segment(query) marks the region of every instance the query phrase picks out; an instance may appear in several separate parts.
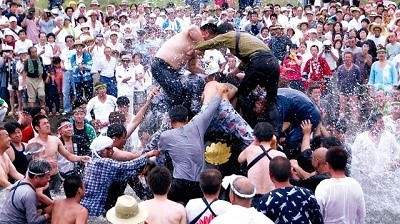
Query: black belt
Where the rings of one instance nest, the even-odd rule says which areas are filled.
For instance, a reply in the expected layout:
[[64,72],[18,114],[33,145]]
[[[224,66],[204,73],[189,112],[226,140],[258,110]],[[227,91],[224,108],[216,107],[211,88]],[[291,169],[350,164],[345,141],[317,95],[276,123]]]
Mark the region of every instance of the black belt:
[[185,179],[181,179],[175,178],[175,181],[182,183],[189,186],[198,186],[199,184],[199,182],[187,180]]

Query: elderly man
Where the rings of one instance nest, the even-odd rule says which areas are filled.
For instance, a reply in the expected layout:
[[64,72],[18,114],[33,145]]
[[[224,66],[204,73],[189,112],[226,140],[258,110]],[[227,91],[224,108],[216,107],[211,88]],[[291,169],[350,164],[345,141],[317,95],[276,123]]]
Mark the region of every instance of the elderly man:
[[41,188],[46,186],[50,179],[50,173],[51,167],[49,163],[45,160],[41,159],[37,159],[30,162],[27,173],[26,177],[22,180],[15,183],[11,189],[4,203],[4,206],[0,213],[0,223],[4,224],[9,223],[44,223],[49,220],[50,216],[49,214],[40,214],[37,209],[38,203],[37,195],[35,189]]
[[44,82],[42,77],[44,70],[43,60],[37,55],[37,51],[35,47],[28,47],[28,53],[29,57],[25,60],[24,65],[24,73],[26,76],[27,82],[28,102],[31,107],[35,106],[37,98],[37,96],[40,100],[40,106],[43,107],[45,103]]
[[252,182],[246,177],[242,176],[231,176],[232,180],[229,184],[230,188],[229,195],[230,202],[233,204],[230,210],[218,216],[211,221],[211,224],[224,224],[228,223],[233,224],[272,224],[273,222],[268,218],[264,216],[259,212],[257,212],[255,208],[251,207],[251,203],[252,199],[256,193],[256,189]]
[[124,162],[120,162],[112,159],[114,152],[113,147],[112,147],[114,140],[106,136],[100,136],[93,140],[90,146],[93,156],[93,161],[86,166],[84,180],[86,191],[85,195],[81,202],[81,204],[89,210],[89,216],[99,216],[105,214],[106,210],[104,208],[109,187],[112,181],[119,180],[121,181],[133,176],[141,170],[147,163],[147,158],[154,155],[153,151],[134,160]]

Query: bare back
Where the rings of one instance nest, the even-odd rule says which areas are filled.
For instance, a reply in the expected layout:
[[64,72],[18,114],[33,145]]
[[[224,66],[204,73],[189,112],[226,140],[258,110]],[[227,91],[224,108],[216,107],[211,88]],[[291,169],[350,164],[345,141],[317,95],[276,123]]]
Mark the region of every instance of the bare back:
[[[248,172],[248,177],[255,185],[258,194],[265,194],[269,192],[275,188],[275,187],[269,176],[269,169],[270,159],[266,156],[265,156],[257,162]],[[258,156],[263,152],[259,145],[251,145],[246,148],[246,159],[248,164],[254,160]],[[270,150],[267,154],[272,158],[277,156],[281,156],[286,157],[284,153],[276,150]],[[268,150],[266,147],[265,150]]]
[[86,208],[85,208],[81,205],[75,202],[67,201],[64,199],[55,202],[51,217],[51,223],[54,224],[86,224],[88,219],[88,212]]
[[175,69],[179,69],[185,65],[186,65],[188,61],[194,58],[194,51],[193,49],[194,45],[202,39],[201,33],[198,27],[190,27],[189,29],[177,34],[165,42],[157,52],[155,57],[162,59]]
[[[173,224],[185,224],[187,220],[186,219],[186,212],[185,208],[181,204],[174,202],[170,200],[160,200],[153,199],[142,202],[148,209],[149,211],[149,215],[146,221],[149,223],[154,224],[166,224],[164,223]],[[153,209],[156,208],[158,209]]]

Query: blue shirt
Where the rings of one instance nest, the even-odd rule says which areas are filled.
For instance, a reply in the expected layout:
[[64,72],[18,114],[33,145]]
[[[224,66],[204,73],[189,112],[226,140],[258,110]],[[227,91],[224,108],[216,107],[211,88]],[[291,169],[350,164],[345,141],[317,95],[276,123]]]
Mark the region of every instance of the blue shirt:
[[90,216],[99,216],[105,213],[104,206],[107,198],[108,190],[112,181],[124,181],[133,176],[136,175],[136,172],[145,166],[147,162],[145,155],[134,160],[129,161],[125,162],[120,162],[112,159],[106,158],[94,158],[92,162],[88,164],[85,170],[84,181],[85,186],[86,190],[84,198],[81,200],[81,204],[88,209]]
[[262,197],[259,205],[257,210],[261,212],[269,218],[276,223],[312,223],[314,224],[323,223],[323,219],[320,212],[320,208],[315,197],[311,192],[311,191],[305,188],[293,186],[288,187],[279,188],[272,191]]

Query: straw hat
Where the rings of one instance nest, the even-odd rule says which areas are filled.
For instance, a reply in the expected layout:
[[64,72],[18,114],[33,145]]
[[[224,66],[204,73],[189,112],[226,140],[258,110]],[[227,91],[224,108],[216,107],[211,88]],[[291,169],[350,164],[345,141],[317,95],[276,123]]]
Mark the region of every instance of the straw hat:
[[385,30],[385,27],[381,25],[376,23],[373,23],[369,25],[369,31],[372,32],[373,32],[375,28],[379,28],[381,31],[382,32],[386,31]]
[[80,40],[75,40],[74,45],[75,46],[80,45],[84,47],[85,47],[85,44]]
[[136,200],[131,196],[127,195],[123,195],[118,198],[115,207],[112,208],[107,212],[106,217],[108,221],[114,224],[135,224],[140,223],[145,221],[148,216],[148,211],[146,207],[142,204],[138,204]]

